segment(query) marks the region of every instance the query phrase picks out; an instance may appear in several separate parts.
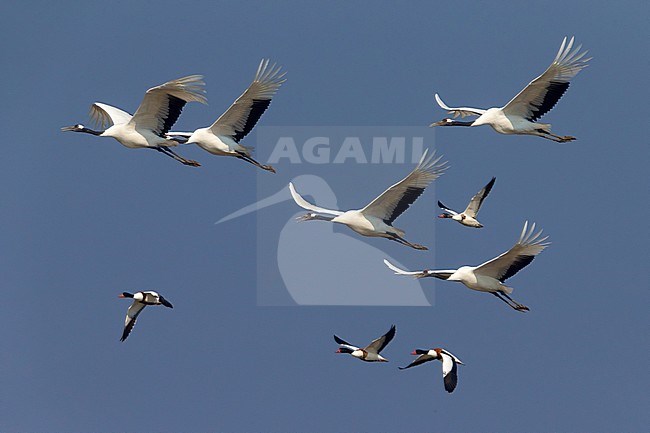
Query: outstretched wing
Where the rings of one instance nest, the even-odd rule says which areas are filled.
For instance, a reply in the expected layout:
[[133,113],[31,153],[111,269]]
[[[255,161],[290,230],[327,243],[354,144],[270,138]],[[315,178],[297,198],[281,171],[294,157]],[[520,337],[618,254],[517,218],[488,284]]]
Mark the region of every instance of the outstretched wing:
[[438,204],[439,208],[440,208],[452,215],[456,215],[459,214],[455,211],[447,207],[440,201],[438,201]]
[[405,367],[397,367],[401,370],[407,369],[433,360],[436,359],[434,356],[427,354],[422,354],[412,362],[408,365]]
[[448,167],[446,162],[438,164],[442,156],[436,158],[435,151],[431,156],[427,158],[427,154],[428,150],[425,150],[418,164],[412,172],[399,182],[393,185],[376,198],[369,204],[361,210],[362,214],[373,216],[383,220],[387,224],[392,224],[394,220],[406,210],[423,192],[430,183],[441,175]]
[[406,276],[411,276],[416,278],[433,277],[441,279],[446,279],[450,277],[456,270],[433,270],[411,271],[404,270],[396,266],[390,262],[386,259],[384,259],[384,264],[396,274]]
[[237,143],[250,132],[263,114],[270,104],[273,97],[285,79],[283,79],[285,73],[280,73],[281,68],[274,64],[269,67],[269,59],[261,61],[254,79],[250,85],[244,92],[230,107],[225,113],[216,120],[210,128],[215,135],[225,135],[232,136]]
[[525,88],[503,107],[503,112],[507,115],[519,116],[534,122],[552,109],[568,88],[570,80],[581,70],[585,67],[591,58],[583,59],[587,51],[580,52],[581,45],[571,52],[575,37],[571,38],[568,44],[565,36],[555,59],[544,73],[529,83]]
[[493,259],[482,264],[475,269],[473,273],[498,279],[502,283],[532,262],[533,259],[547,247],[550,243],[544,242],[549,236],[540,238],[542,230],[533,235],[535,226],[534,222],[528,231],[528,222],[526,221],[519,239],[517,243],[508,251]]
[[127,315],[126,315],[123,333],[120,341],[125,341],[131,332],[136,322],[138,316],[145,307],[147,305],[137,301],[134,301],[127,311]]
[[449,355],[444,352],[443,351],[440,355],[442,359],[442,369],[444,386],[446,391],[450,393],[453,392],[457,385],[458,378],[457,377],[457,363],[453,357]]
[[462,119],[467,116],[479,116],[485,113],[486,110],[475,108],[465,107],[461,107],[453,108],[446,105],[441,99],[437,93],[435,95],[435,99],[438,104],[442,109],[447,110],[449,114],[453,114],[454,119],[460,115]]
[[476,217],[482,204],[484,199],[488,196],[496,180],[496,177],[493,177],[490,182],[477,193],[473,196],[464,212],[467,215],[473,218]]
[[173,80],[147,90],[142,102],[138,108],[130,122],[138,129],[147,129],[162,137],[169,131],[180,115],[183,108],[187,102],[200,102],[205,104],[207,100],[204,95],[202,75],[192,75]]
[[374,340],[366,347],[363,349],[370,353],[376,353],[378,354],[388,345],[395,335],[396,330],[395,325],[392,325],[390,329],[387,333],[380,337]]
[[344,212],[319,207],[308,202],[301,196],[296,192],[295,188],[290,181],[289,186],[290,192],[295,202],[301,207],[307,210],[320,213],[332,215],[342,215]]
[[120,109],[104,103],[96,102],[91,106],[89,115],[95,124],[103,129],[105,129],[113,125],[122,124],[126,124],[131,120],[132,116],[128,113]]
[[343,345],[352,346],[351,344],[337,336],[338,335],[334,335],[334,340],[335,340],[337,344]]

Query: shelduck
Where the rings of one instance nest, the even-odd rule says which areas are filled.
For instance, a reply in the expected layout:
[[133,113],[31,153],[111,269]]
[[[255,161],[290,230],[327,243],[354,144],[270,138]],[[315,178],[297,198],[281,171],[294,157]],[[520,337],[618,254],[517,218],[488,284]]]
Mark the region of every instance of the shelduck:
[[456,388],[458,379],[457,376],[457,364],[464,365],[463,362],[454,355],[442,348],[435,348],[431,349],[416,349],[410,354],[415,355],[420,355],[415,360],[405,367],[398,367],[401,371],[434,360],[440,360],[442,364],[443,381],[445,389],[448,393],[452,393]]
[[135,325],[138,316],[147,305],[162,305],[169,308],[173,308],[173,305],[161,295],[154,291],[140,291],[133,294],[128,292],[124,292],[118,296],[121,298],[132,298],[133,302],[127,311],[123,332],[120,341],[125,341],[128,336]]
[[447,213],[439,214],[439,218],[450,218],[466,226],[476,228],[481,228],[484,226],[475,219],[483,202],[490,192],[497,178],[493,177],[490,182],[472,197],[464,212],[459,213],[447,207],[440,200],[437,205]]
[[371,342],[368,346],[361,348],[352,345],[334,334],[334,339],[340,346],[336,353],[346,353],[356,358],[366,362],[388,362],[388,360],[380,355],[380,352],[388,345],[395,335],[396,330],[395,325],[392,325],[389,331],[385,334]]

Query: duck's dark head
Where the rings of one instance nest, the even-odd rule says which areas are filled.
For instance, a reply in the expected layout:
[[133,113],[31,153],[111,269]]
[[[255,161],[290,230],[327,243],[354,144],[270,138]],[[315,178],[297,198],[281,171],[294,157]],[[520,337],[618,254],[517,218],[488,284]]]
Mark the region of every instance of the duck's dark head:
[[429,350],[423,349],[415,349],[412,353],[411,351],[411,355],[421,355],[426,354],[430,351]]
[[447,213],[443,213],[439,215],[438,218],[452,218],[452,215]]
[[120,298],[133,298],[134,296],[134,295],[128,292],[124,292],[121,294],[117,296]]
[[159,296],[160,303],[166,307],[171,308],[173,308],[173,305],[163,297],[161,296]]
[[343,353],[350,354],[354,351],[353,350],[347,347],[339,347],[335,353]]

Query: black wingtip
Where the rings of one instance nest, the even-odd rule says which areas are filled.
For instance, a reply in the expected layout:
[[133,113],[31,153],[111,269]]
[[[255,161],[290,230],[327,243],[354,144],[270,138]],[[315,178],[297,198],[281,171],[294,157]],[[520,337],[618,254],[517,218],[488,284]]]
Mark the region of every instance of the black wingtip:
[[396,326],[393,324],[389,330],[386,335],[389,340],[393,338],[396,332]]
[[344,344],[348,345],[350,344],[336,335],[333,335],[334,339],[337,344]]
[[437,202],[439,208],[440,208],[444,210],[445,210],[448,208],[440,201]]
[[159,299],[162,305],[166,306],[165,307],[171,308],[173,309],[174,308],[172,304],[167,300],[164,297],[160,296]]
[[489,194],[496,180],[496,177],[492,177],[492,178],[485,187],[485,191],[484,198]]

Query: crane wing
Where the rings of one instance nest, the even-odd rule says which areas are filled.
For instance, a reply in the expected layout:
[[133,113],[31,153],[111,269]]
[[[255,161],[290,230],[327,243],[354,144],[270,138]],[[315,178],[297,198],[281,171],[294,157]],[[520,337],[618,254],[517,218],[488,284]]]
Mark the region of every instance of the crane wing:
[[378,354],[388,345],[395,335],[396,329],[395,325],[392,325],[389,331],[385,334],[378,338],[374,340],[366,347],[363,349],[370,353],[376,353]]
[[580,52],[581,44],[571,52],[574,41],[573,36],[567,44],[567,38],[565,37],[554,60],[545,72],[531,82],[518,94],[502,108],[505,115],[519,116],[532,121],[536,121],[553,108],[569,87],[570,79],[586,66],[591,58],[583,59],[587,51]]
[[294,187],[292,182],[290,182],[289,185],[290,192],[295,202],[301,207],[307,210],[320,213],[338,216],[343,214],[344,212],[319,207],[308,202],[301,196],[297,192]]
[[542,252],[550,243],[545,242],[548,236],[541,238],[542,229],[534,235],[535,223],[531,225],[530,230],[528,230],[528,222],[526,221],[519,239],[517,243],[508,251],[493,259],[482,264],[475,269],[473,273],[495,278],[502,282],[513,276],[519,271],[531,263],[535,256]]
[[126,315],[123,333],[120,341],[125,341],[129,335],[135,325],[138,316],[145,307],[147,305],[138,301],[134,301],[127,311],[127,315]]
[[147,90],[141,103],[130,122],[138,129],[147,129],[162,137],[169,131],[180,115],[183,108],[187,102],[199,102],[204,104],[208,101],[204,95],[202,75],[193,75],[173,80]]
[[120,109],[104,103],[96,102],[91,105],[89,114],[94,123],[103,129],[105,129],[113,125],[122,124],[126,124],[131,120],[132,116],[128,113]]
[[437,93],[435,95],[435,99],[438,104],[442,109],[447,110],[449,114],[453,114],[454,119],[460,115],[462,119],[467,116],[479,116],[485,113],[486,110],[475,108],[465,107],[461,107],[453,108],[446,105],[441,99]]
[[473,218],[476,217],[482,204],[484,199],[488,196],[496,180],[496,177],[493,177],[490,182],[477,193],[473,196],[464,212],[467,215]]
[[210,128],[215,135],[223,135],[232,136],[237,143],[250,132],[263,114],[270,104],[273,97],[283,82],[287,80],[283,79],[285,73],[280,73],[280,67],[274,64],[269,67],[269,59],[261,61],[254,79],[250,85],[238,99],[232,104],[228,110],[213,123]]
[[425,150],[418,164],[412,172],[399,182],[393,185],[376,198],[369,204],[361,210],[362,214],[373,216],[383,220],[387,224],[392,224],[394,220],[406,210],[423,192],[430,183],[441,175],[448,167],[446,162],[438,164],[442,156],[436,158],[435,151],[428,159],[427,154],[428,150]]

